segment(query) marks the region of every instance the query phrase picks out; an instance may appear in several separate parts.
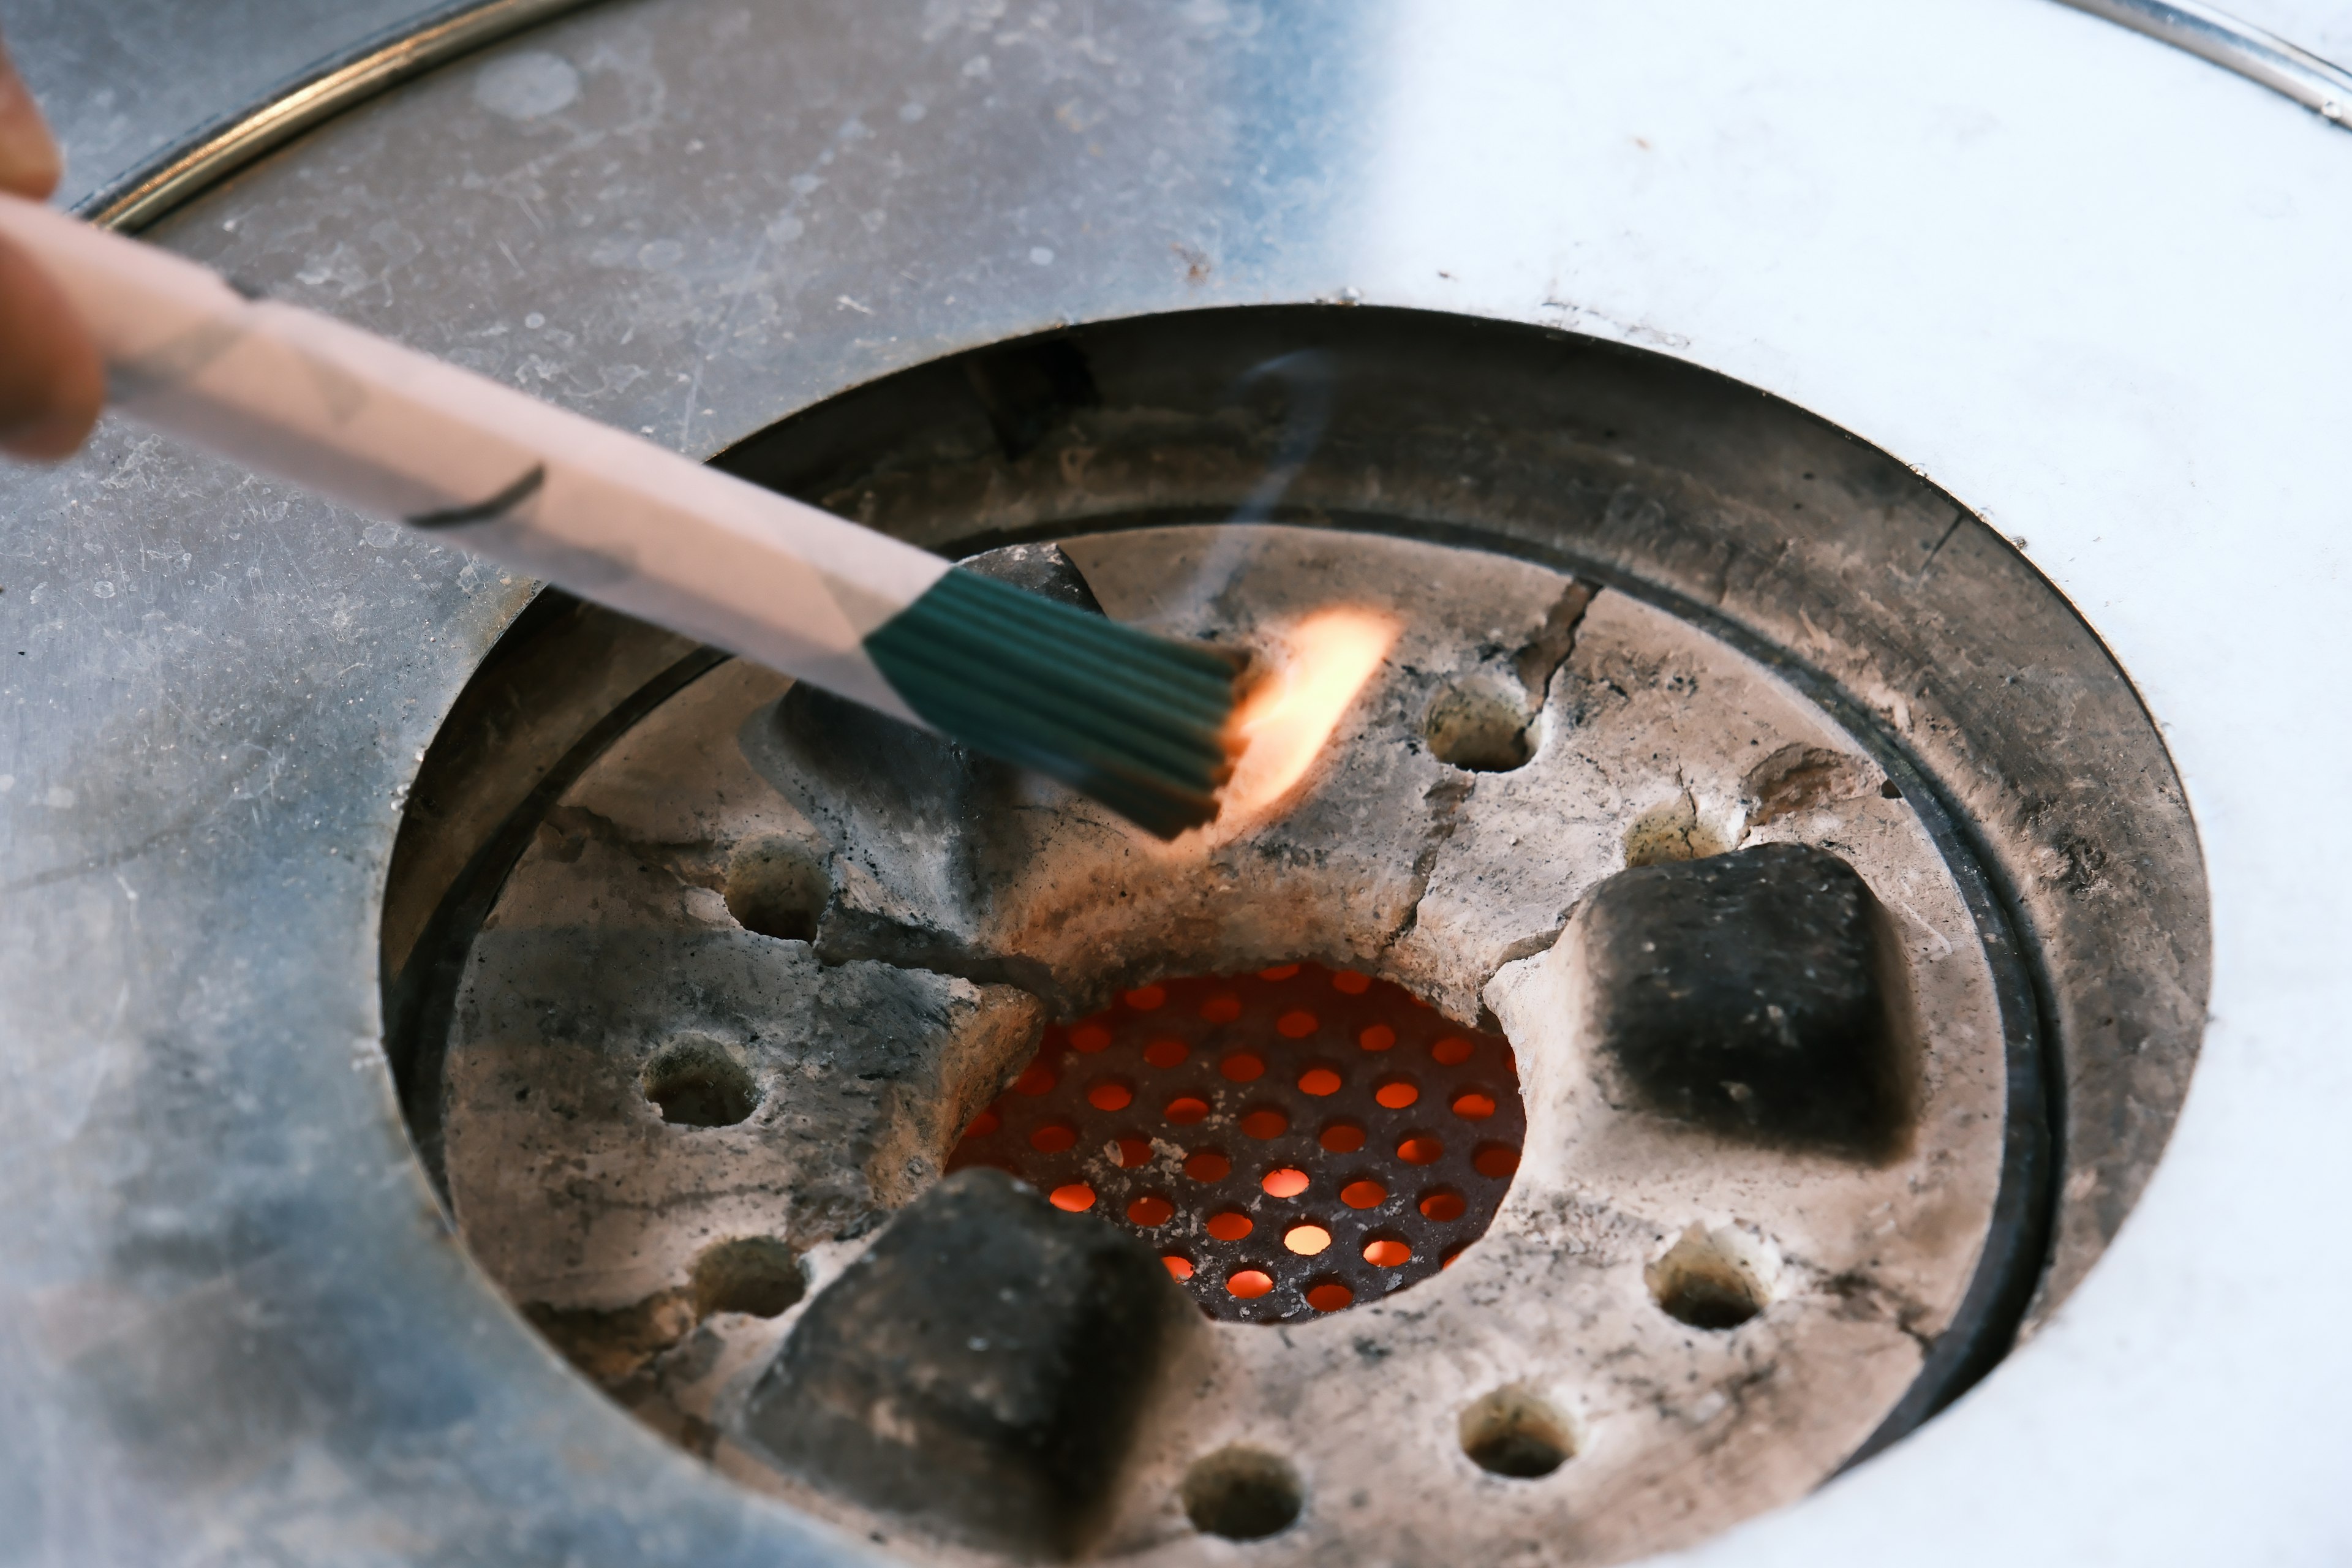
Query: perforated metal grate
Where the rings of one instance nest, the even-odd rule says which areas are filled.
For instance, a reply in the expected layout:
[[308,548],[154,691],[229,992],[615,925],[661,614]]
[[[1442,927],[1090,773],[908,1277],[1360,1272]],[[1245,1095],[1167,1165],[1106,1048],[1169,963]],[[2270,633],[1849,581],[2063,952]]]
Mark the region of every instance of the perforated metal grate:
[[1249,975],[1173,979],[1128,992],[1113,1008],[1046,1031],[1037,1057],[1014,1084],[971,1121],[948,1166],[994,1165],[1030,1182],[1065,1210],[1096,1213],[1142,1236],[1215,1318],[1262,1322],[1298,1320],[1391,1294],[1437,1271],[1488,1226],[1517,1166],[1526,1122],[1511,1048],[1499,1036],[1460,1028],[1398,985],[1352,972],[1293,963]]

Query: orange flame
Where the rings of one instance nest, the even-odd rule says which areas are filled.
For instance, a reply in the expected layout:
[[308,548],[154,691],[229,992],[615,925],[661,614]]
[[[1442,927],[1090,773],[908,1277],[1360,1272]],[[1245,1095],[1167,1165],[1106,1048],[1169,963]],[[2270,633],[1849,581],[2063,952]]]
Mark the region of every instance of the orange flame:
[[1223,808],[1215,826],[1230,831],[1269,815],[1304,778],[1362,688],[1374,676],[1399,632],[1398,624],[1390,616],[1360,609],[1328,609],[1311,616],[1286,634],[1275,669],[1244,697],[1230,730],[1242,749],[1223,795]]

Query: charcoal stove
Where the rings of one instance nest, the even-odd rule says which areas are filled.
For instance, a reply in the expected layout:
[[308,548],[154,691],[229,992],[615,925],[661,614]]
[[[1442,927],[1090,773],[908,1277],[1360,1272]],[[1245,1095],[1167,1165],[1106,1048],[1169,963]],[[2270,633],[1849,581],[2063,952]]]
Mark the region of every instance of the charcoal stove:
[[[499,25],[339,83],[439,65],[331,119],[289,97],[111,198],[163,245],[961,559],[1051,558],[1106,610],[1279,658],[1300,618],[1332,602],[1381,607],[1400,637],[1299,793],[1246,831],[1161,849],[1059,795],[817,711],[770,677],[112,426],[73,465],[7,476],[15,749],[5,763],[6,1115],[17,1180],[5,1258],[0,1510],[28,1562],[1618,1562],[1679,1548],[1691,1560],[2202,1558],[2340,1537],[2335,1480],[2308,1442],[2343,1390],[2287,1312],[2326,1291],[2336,933],[2329,680],[2339,667],[2330,397],[2342,132],[2284,99],[2068,8],[1625,15],[943,4],[903,16],[691,1],[496,11]],[[1819,1055],[1783,1079],[1692,1064],[1690,997],[1643,953],[1672,932],[1767,1009],[1810,963]]]

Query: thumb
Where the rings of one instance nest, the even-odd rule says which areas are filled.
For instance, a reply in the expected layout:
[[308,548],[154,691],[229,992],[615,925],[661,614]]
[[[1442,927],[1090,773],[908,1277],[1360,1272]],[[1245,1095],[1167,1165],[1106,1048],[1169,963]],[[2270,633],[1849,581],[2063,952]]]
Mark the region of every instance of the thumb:
[[37,199],[46,198],[56,187],[62,169],[59,153],[35,102],[0,45],[0,190]]
[[79,444],[96,420],[104,398],[104,374],[97,350],[62,291],[28,257],[13,246],[0,240],[0,449],[16,457],[49,459],[63,457]]

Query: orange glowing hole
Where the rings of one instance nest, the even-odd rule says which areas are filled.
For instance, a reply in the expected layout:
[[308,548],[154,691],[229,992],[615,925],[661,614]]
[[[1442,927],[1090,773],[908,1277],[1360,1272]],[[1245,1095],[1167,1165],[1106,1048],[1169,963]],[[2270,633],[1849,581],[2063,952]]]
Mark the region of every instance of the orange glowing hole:
[[1491,1179],[1506,1179],[1514,1174],[1520,1162],[1520,1151],[1507,1145],[1488,1144],[1478,1149],[1474,1155],[1473,1165],[1479,1174]]
[[1497,1104],[1492,1096],[1477,1091],[1469,1091],[1459,1095],[1454,1101],[1451,1109],[1457,1117],[1472,1121],[1483,1121],[1495,1116]]
[[1381,1106],[1391,1110],[1406,1109],[1417,1102],[1420,1093],[1416,1086],[1402,1080],[1391,1080],[1380,1086],[1376,1091],[1374,1098]]
[[1241,1300],[1254,1300],[1268,1294],[1274,1289],[1274,1281],[1267,1273],[1256,1269],[1243,1269],[1228,1277],[1226,1287],[1231,1295]]
[[1196,1182],[1210,1183],[1221,1180],[1231,1173],[1231,1162],[1225,1155],[1213,1152],[1202,1152],[1192,1155],[1182,1163],[1185,1173]]
[[1087,1101],[1097,1109],[1107,1111],[1116,1111],[1126,1108],[1133,1100],[1132,1090],[1123,1084],[1113,1082],[1103,1082],[1093,1086],[1087,1092]]
[[1188,1259],[1177,1255],[1165,1255],[1161,1259],[1170,1275],[1178,1281],[1188,1281],[1192,1276],[1194,1271],[1192,1263]]
[[1279,1198],[1294,1197],[1306,1191],[1309,1184],[1309,1177],[1306,1172],[1293,1168],[1285,1167],[1272,1170],[1262,1179],[1261,1187],[1270,1195]]
[[1109,1046],[1113,1037],[1110,1030],[1100,1024],[1086,1023],[1076,1026],[1069,1032],[1069,1043],[1073,1049],[1083,1054],[1099,1053]]
[[1264,1059],[1250,1052],[1236,1052],[1226,1057],[1219,1064],[1220,1074],[1227,1079],[1237,1083],[1253,1081],[1263,1076],[1265,1069]]
[[1146,1063],[1157,1068],[1167,1069],[1181,1064],[1189,1055],[1189,1049],[1182,1042],[1172,1039],[1159,1039],[1149,1044],[1142,1054]]
[[1350,1305],[1353,1300],[1353,1292],[1346,1285],[1336,1282],[1326,1282],[1310,1288],[1306,1293],[1306,1300],[1308,1305],[1318,1311],[1328,1312],[1339,1310]]
[[1370,987],[1372,980],[1370,976],[1358,972],[1340,971],[1334,973],[1332,983],[1334,988],[1344,994],[1352,995],[1364,994]]
[[1327,1151],[1340,1153],[1355,1152],[1365,1144],[1365,1132],[1361,1127],[1348,1122],[1339,1122],[1325,1128],[1318,1140],[1319,1145]]
[[1082,1212],[1094,1205],[1097,1196],[1091,1187],[1081,1182],[1056,1187],[1050,1195],[1050,1202],[1057,1208],[1068,1212]]
[[1148,1194],[1133,1199],[1127,1208],[1127,1217],[1131,1223],[1147,1227],[1155,1227],[1164,1224],[1174,1215],[1174,1205],[1166,1197],[1155,1194]]
[[1458,1194],[1449,1192],[1438,1192],[1425,1195],[1419,1204],[1420,1212],[1427,1218],[1439,1223],[1448,1223],[1460,1218],[1466,1210],[1465,1201]]
[[1405,1140],[1399,1144],[1397,1150],[1398,1156],[1410,1164],[1423,1165],[1433,1163],[1443,1157],[1443,1146],[1439,1140],[1426,1136],[1416,1136]]
[[1208,999],[1199,1009],[1200,1017],[1211,1023],[1230,1023],[1238,1018],[1242,1010],[1242,1002],[1236,994],[1222,994]]
[[1300,1076],[1297,1086],[1302,1093],[1317,1097],[1327,1097],[1335,1093],[1342,1087],[1343,1080],[1339,1073],[1328,1068],[1314,1068]]
[[1359,1037],[1360,1047],[1368,1052],[1383,1052],[1393,1047],[1397,1038],[1394,1029],[1385,1025],[1373,1025],[1361,1031]]
[[1315,1224],[1301,1224],[1293,1226],[1284,1233],[1283,1243],[1289,1251],[1298,1256],[1318,1256],[1330,1246],[1332,1238],[1328,1229]]
[[1058,1153],[1072,1148],[1076,1141],[1076,1131],[1066,1123],[1052,1123],[1039,1128],[1032,1133],[1028,1141],[1031,1147],[1041,1153]]
[[1012,1085],[1015,1092],[1033,1097],[1041,1096],[1052,1091],[1058,1080],[1057,1075],[1049,1068],[1042,1064],[1033,1064]]
[[1303,1038],[1316,1031],[1320,1022],[1314,1014],[1303,1009],[1297,1009],[1282,1014],[1276,1023],[1277,1032],[1286,1038],[1296,1039]]
[[1297,975],[1302,966],[1298,963],[1267,967],[1258,972],[1260,979],[1270,982],[1279,982],[1287,980]]
[[1470,1165],[1481,1175],[1496,1182],[1514,1173],[1519,1167],[1519,1151],[1505,1142],[1491,1142],[1470,1158]]
[[1466,1061],[1473,1053],[1471,1041],[1460,1037],[1446,1037],[1435,1042],[1431,1048],[1432,1058],[1443,1065],[1454,1066]]
[[981,1138],[994,1132],[1002,1124],[1002,1118],[993,1109],[985,1109],[974,1117],[965,1129],[962,1136],[966,1138]]
[[1205,1223],[1204,1227],[1213,1237],[1223,1241],[1236,1241],[1246,1238],[1254,1228],[1253,1223],[1247,1215],[1236,1211],[1226,1211],[1211,1216]]
[[1109,1145],[1109,1152],[1115,1163],[1121,1169],[1136,1169],[1149,1163],[1152,1156],[1152,1146],[1148,1140],[1135,1137],[1125,1137],[1117,1140]]
[[1122,999],[1128,1006],[1138,1011],[1150,1011],[1157,1009],[1165,1004],[1167,994],[1163,986],[1150,984],[1128,991],[1122,994]]
[[1289,1124],[1287,1119],[1281,1111],[1273,1110],[1258,1110],[1247,1113],[1241,1119],[1240,1127],[1244,1133],[1251,1138],[1263,1141],[1276,1137],[1286,1131]]
[[1412,1259],[1411,1248],[1404,1243],[1397,1240],[1375,1240],[1367,1244],[1363,1251],[1364,1259],[1377,1267],[1387,1268],[1401,1267]]
[[1441,1269],[1450,1268],[1465,1249],[1460,1246],[1444,1254],[1441,1262]]
[[1342,1187],[1339,1194],[1342,1202],[1351,1208],[1361,1210],[1375,1207],[1384,1202],[1387,1196],[1386,1189],[1379,1183],[1367,1178],[1350,1182]]
[[1203,1121],[1209,1113],[1210,1108],[1206,1100],[1192,1096],[1181,1096],[1170,1101],[1164,1110],[1168,1121],[1181,1126]]

